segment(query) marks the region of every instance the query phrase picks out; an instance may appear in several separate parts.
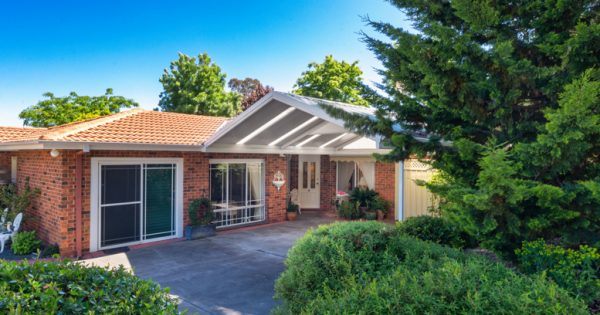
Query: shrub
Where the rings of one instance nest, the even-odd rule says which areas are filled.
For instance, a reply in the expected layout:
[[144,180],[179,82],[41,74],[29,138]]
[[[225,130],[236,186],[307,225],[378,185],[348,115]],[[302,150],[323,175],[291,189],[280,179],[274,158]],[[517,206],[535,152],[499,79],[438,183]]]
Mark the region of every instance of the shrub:
[[360,211],[355,203],[347,201],[343,201],[339,206],[338,209],[338,213],[339,217],[347,219],[358,219],[361,215]]
[[353,203],[357,203],[361,207],[369,207],[374,200],[378,193],[374,190],[368,188],[360,187],[355,187],[350,193],[349,200]]
[[207,198],[203,197],[191,201],[188,208],[188,212],[190,220],[191,225],[207,225],[211,223],[215,220],[215,216],[213,210],[212,202]]
[[41,242],[36,236],[36,231],[26,231],[16,233],[12,239],[12,243],[11,248],[14,254],[21,255],[25,255],[30,254],[38,250],[41,246]]
[[122,268],[112,270],[96,267],[86,267],[78,263],[66,262],[43,262],[39,261],[31,264],[24,262],[0,262],[0,313],[7,314],[93,314],[178,314],[176,300],[168,296],[168,289],[162,289],[156,283],[138,278]]
[[404,221],[397,224],[397,228],[401,233],[415,237],[419,239],[457,248],[461,248],[473,245],[471,239],[459,226],[444,218],[440,217],[429,216],[423,215],[409,218]]
[[391,208],[391,202],[379,196],[376,196],[373,200],[370,205],[370,209],[373,210],[380,210],[384,212],[386,214],[388,213],[390,208]]
[[600,255],[596,249],[583,245],[577,250],[563,248],[559,246],[546,244],[543,240],[528,242],[524,242],[522,248],[516,250],[519,266],[523,272],[532,274],[545,272],[548,277],[552,279],[560,286],[589,303],[600,298]]
[[289,201],[287,205],[286,211],[289,212],[295,212],[297,213],[299,209],[299,205],[296,204],[290,201]]
[[377,222],[349,222],[320,227],[307,233],[290,251],[285,263],[287,268],[276,282],[276,297],[284,302],[276,312],[286,314],[337,314],[341,313],[356,314],[442,314],[447,313],[512,314],[534,314],[547,313],[586,314],[586,306],[552,283],[539,276],[532,277],[520,275],[500,264],[492,262],[481,256],[466,254],[459,250],[420,240],[401,234],[398,230]]

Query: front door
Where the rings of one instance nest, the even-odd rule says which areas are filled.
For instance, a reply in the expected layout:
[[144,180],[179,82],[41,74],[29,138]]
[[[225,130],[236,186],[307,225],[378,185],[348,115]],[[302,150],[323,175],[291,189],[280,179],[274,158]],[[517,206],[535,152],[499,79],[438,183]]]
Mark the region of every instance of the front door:
[[300,207],[303,208],[315,209],[320,208],[320,156],[316,155],[301,155],[299,158],[299,181],[298,185],[299,189],[299,199]]

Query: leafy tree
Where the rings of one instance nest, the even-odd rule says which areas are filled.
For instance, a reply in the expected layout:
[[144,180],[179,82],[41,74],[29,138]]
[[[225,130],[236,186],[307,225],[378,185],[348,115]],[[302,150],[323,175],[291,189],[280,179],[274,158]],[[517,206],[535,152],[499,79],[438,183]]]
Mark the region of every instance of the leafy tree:
[[225,91],[226,78],[226,74],[221,72],[220,67],[211,61],[210,57],[206,53],[198,55],[198,59],[179,53],[179,58],[171,63],[169,68],[164,70],[163,74],[159,81],[162,83],[164,90],[160,95],[159,108],[164,111],[213,116],[225,116],[230,117],[236,115],[240,110],[240,94]]
[[366,134],[380,133],[386,136],[393,151],[385,159],[400,160],[412,155],[432,158],[432,165],[440,171],[442,180],[428,186],[442,198],[441,212],[457,221],[488,247],[509,255],[525,240],[544,239],[569,245],[581,243],[600,244],[600,95],[598,65],[600,50],[599,2],[587,0],[565,2],[557,0],[537,0],[522,2],[455,0],[451,1],[396,0],[390,2],[404,12],[412,21],[416,32],[399,28],[388,23],[368,20],[368,24],[386,37],[364,36],[365,42],[382,62],[386,94],[373,101],[379,119],[370,120],[329,108],[330,112],[345,119],[349,127]]
[[243,98],[241,104],[242,110],[245,110],[266,95],[274,90],[274,88],[269,86],[263,86],[261,82],[257,79],[250,78],[246,78],[242,80],[234,78],[229,81],[228,85],[231,90],[240,94],[241,94]]
[[308,65],[308,70],[302,73],[301,77],[296,82],[293,93],[300,95],[326,99],[360,105],[368,105],[367,100],[363,97],[369,89],[362,81],[362,71],[358,66],[358,61],[351,63],[336,60],[330,55],[325,57],[325,61],[321,64],[313,62]]
[[28,107],[19,114],[19,117],[24,120],[24,125],[38,127],[49,127],[94,118],[119,112],[123,108],[137,107],[139,104],[132,100],[121,96],[114,96],[112,88],[108,88],[103,96],[81,96],[72,91],[68,96],[61,97],[57,97],[52,93],[48,92],[42,95],[47,99],[40,101],[35,105]]

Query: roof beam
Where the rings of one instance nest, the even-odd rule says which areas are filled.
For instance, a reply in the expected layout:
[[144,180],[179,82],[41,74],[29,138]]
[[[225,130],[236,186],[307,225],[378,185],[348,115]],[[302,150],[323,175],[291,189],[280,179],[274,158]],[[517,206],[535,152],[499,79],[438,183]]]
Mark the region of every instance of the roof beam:
[[287,148],[293,144],[294,143],[300,140],[305,136],[308,134],[310,134],[315,131],[328,124],[330,122],[324,121],[322,121],[322,122],[311,128],[305,132],[296,137],[282,145],[281,147],[283,148]]
[[314,134],[305,140],[300,143],[296,145],[294,146],[298,148],[299,148],[308,143],[312,141],[321,136],[320,134]]
[[295,110],[295,107],[289,107],[289,108],[279,114],[255,130],[239,141],[236,143],[239,145],[247,143],[248,141],[252,139],[265,130],[285,117]]
[[329,141],[328,141],[319,147],[320,149],[324,148],[333,143],[341,139],[347,135],[349,133],[343,133],[338,136],[334,138]]
[[320,118],[314,116],[313,117],[301,124],[286,133],[282,136],[270,143],[269,142],[269,146],[274,146],[291,136],[312,123]]
[[356,141],[361,138],[363,137],[358,135],[353,135],[353,137],[345,141],[336,147],[337,150],[341,150],[346,146]]

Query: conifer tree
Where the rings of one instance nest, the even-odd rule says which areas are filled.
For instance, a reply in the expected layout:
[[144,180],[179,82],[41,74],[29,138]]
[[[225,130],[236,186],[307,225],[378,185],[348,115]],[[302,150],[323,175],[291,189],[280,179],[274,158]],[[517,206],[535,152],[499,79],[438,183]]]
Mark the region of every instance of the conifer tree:
[[428,187],[441,197],[440,211],[459,222],[486,246],[509,255],[524,240],[543,238],[569,245],[584,243],[600,245],[600,76],[599,71],[600,45],[599,2],[587,0],[570,1],[550,0],[511,1],[467,0],[396,0],[390,2],[405,13],[412,22],[414,30],[405,30],[390,23],[368,20],[368,24],[384,37],[363,35],[365,42],[385,66],[381,71],[386,96],[372,96],[371,102],[377,109],[378,120],[370,120],[328,108],[331,113],[345,119],[349,128],[365,134],[379,133],[385,135],[393,150],[384,159],[401,160],[414,154],[431,159],[433,166],[440,171],[440,179]]

